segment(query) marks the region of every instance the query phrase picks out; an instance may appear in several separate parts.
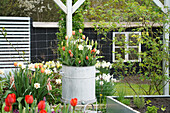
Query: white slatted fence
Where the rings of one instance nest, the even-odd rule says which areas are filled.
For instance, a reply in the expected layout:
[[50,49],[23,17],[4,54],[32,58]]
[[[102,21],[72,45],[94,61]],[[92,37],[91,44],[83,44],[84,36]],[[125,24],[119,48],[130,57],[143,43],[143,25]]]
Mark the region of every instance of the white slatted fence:
[[[25,64],[28,62],[30,62],[30,54],[31,56],[30,49],[30,42],[31,44],[30,38],[31,34],[30,27],[30,17],[0,17],[0,31],[2,31],[3,26],[5,29],[6,34],[7,32],[6,38],[7,36],[8,42],[4,37],[0,32],[0,69],[4,70],[6,72],[14,68],[13,63],[16,62],[24,62]],[[11,42],[9,44],[8,40],[9,41]],[[14,48],[15,46],[16,50]],[[17,49],[18,51],[18,52],[16,51]]]

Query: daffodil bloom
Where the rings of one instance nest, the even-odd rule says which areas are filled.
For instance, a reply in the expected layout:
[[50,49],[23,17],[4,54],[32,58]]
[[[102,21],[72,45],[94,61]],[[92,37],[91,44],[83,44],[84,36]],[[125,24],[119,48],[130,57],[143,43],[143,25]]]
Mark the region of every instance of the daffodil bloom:
[[83,50],[85,48],[81,45],[78,46],[79,50]]
[[56,79],[56,84],[61,84],[61,79]]
[[0,70],[0,74],[4,75],[2,74],[4,74],[3,70]]
[[38,89],[39,87],[40,89],[40,84],[39,83],[35,83],[34,86],[34,88]]

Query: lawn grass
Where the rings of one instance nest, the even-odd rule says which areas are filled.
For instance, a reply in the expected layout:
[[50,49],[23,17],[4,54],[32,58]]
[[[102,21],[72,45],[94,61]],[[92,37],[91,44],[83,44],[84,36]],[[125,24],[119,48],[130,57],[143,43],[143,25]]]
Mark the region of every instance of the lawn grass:
[[[116,92],[114,95],[114,96],[118,96],[118,92],[121,92],[123,90],[126,96],[127,95],[136,95],[132,89],[131,89],[127,83],[117,83],[115,87],[116,89],[115,88]],[[139,95],[146,95],[143,91],[143,90],[139,88],[138,84],[135,84],[131,83],[131,84],[134,89],[138,94]],[[142,84],[142,87],[147,90],[148,88],[149,90],[149,85],[147,84]],[[154,95],[159,95],[157,93]]]

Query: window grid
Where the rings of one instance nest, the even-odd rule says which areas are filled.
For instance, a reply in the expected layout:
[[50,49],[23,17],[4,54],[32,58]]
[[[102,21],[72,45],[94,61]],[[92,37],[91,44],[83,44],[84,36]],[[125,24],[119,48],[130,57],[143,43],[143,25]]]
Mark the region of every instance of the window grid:
[[[139,34],[139,36],[141,36],[141,32],[113,32],[113,38],[114,38],[116,34],[124,34],[125,36],[125,42],[127,42],[128,42],[129,38],[129,34]],[[138,49],[138,53],[142,52],[141,51],[141,43],[140,43],[136,46],[131,46],[127,43],[126,43],[125,47],[125,51],[128,51],[130,47],[131,48],[137,48]],[[114,40],[113,47],[113,55],[112,53],[113,58],[113,62],[117,62],[117,60],[115,58],[116,54],[115,56],[116,53],[116,50],[114,49],[118,48],[122,48],[122,46],[119,46],[115,45],[115,41]],[[138,60],[129,60],[129,53],[126,53],[124,57],[125,57],[124,62],[130,61],[135,62],[141,62],[141,59],[139,55]]]

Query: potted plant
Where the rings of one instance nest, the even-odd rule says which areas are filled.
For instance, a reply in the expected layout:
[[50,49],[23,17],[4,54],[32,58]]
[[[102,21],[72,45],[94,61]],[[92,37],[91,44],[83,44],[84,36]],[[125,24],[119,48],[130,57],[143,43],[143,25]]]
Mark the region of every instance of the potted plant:
[[79,33],[80,34],[75,34],[75,31],[72,32],[72,35],[69,39],[68,36],[65,36],[65,40],[60,44],[58,49],[60,56],[60,60],[62,63],[63,64],[62,69],[63,73],[62,80],[62,99],[65,103],[69,103],[69,100],[76,97],[79,101],[78,100],[78,104],[83,104],[96,102],[95,91],[95,75],[96,71],[95,66],[97,58],[99,58],[95,55],[99,53],[99,50],[97,50],[97,41],[89,41],[88,38],[89,37],[85,38],[85,35],[82,34],[82,30],[80,28]]

